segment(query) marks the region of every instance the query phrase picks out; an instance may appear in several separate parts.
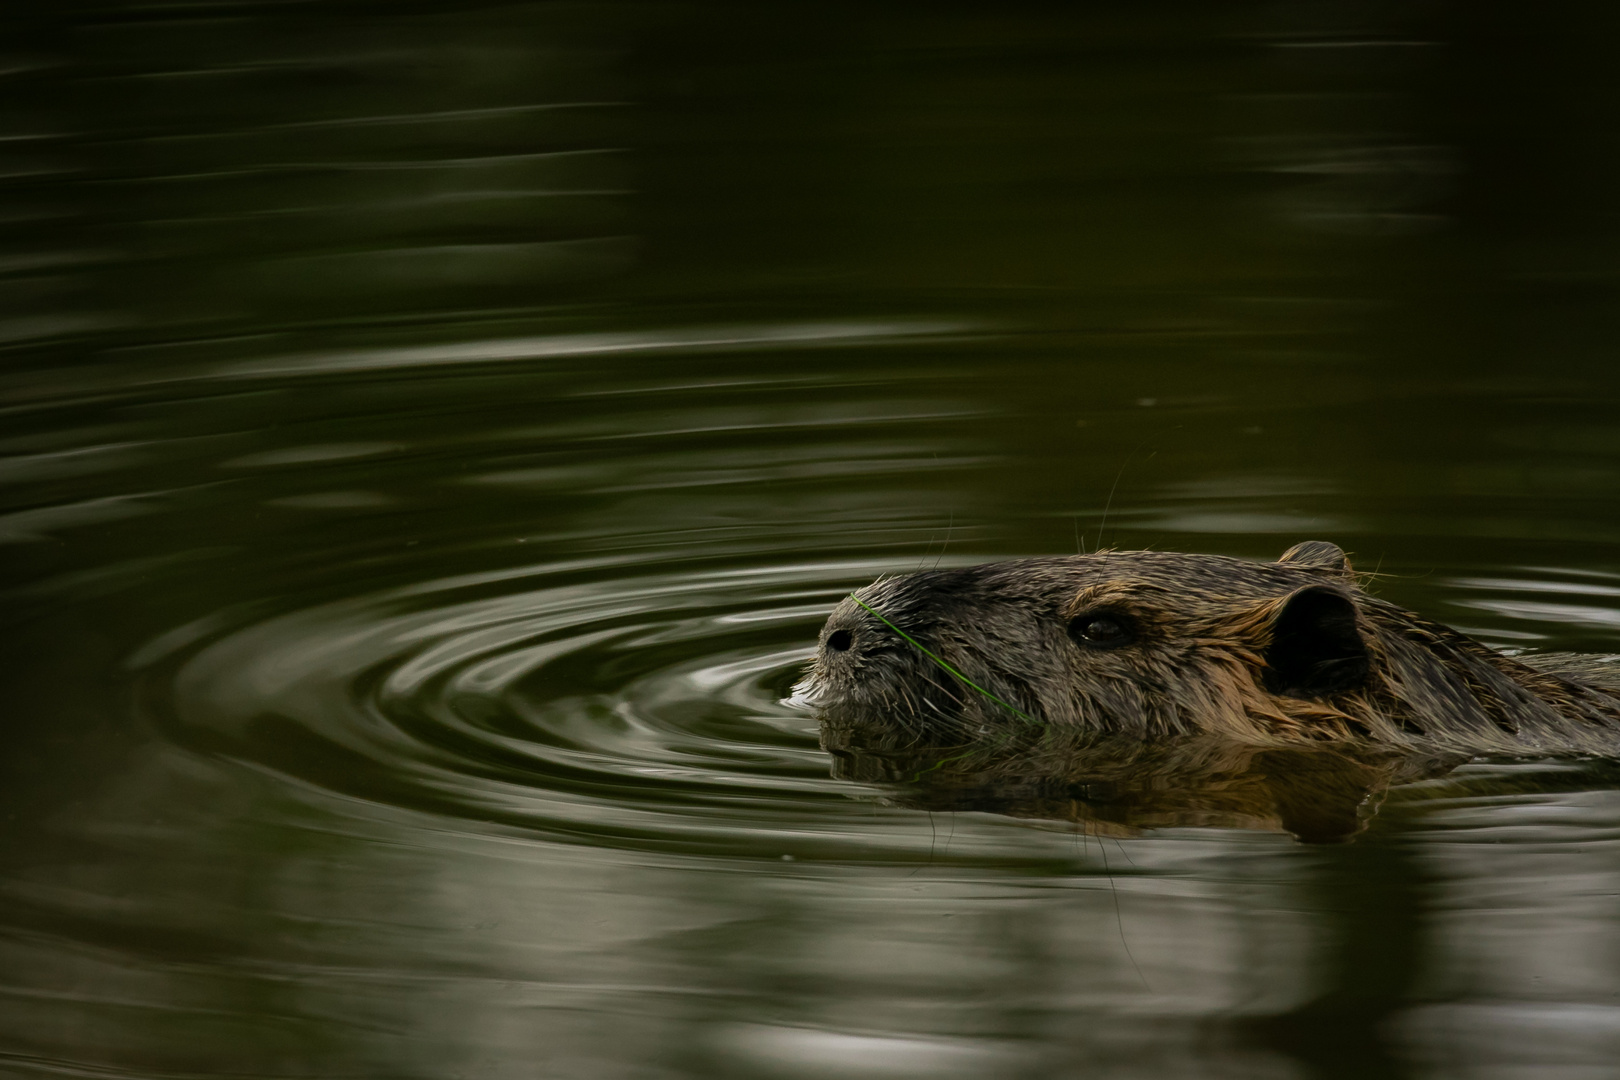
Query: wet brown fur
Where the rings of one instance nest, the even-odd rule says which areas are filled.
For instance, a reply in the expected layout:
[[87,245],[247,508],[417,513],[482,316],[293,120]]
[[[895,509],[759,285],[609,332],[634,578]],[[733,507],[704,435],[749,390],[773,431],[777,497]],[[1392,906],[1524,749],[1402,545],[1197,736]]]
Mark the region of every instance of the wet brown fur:
[[[1149,738],[1209,735],[1255,745],[1357,742],[1399,748],[1470,754],[1614,753],[1620,749],[1620,698],[1603,688],[1593,666],[1506,656],[1451,629],[1367,594],[1336,546],[1317,542],[1299,545],[1276,563],[1158,552],[1109,552],[925,572],[876,582],[855,595],[984,690],[1046,727]],[[1028,720],[967,686],[848,598],[828,618],[814,667],[800,691],[842,722],[890,728],[922,744],[949,745],[1028,725]],[[1070,633],[1071,619],[1103,613],[1128,623],[1133,639],[1117,648],[1095,648]],[[838,630],[852,635],[853,648],[836,650],[827,641]]]

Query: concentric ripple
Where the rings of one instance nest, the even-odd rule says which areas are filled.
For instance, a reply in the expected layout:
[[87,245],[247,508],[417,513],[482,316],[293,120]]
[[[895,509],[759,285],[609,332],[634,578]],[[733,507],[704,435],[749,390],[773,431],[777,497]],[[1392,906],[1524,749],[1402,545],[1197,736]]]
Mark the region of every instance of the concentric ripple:
[[[816,631],[829,608],[852,587],[904,567],[878,560],[679,570],[634,555],[552,563],[449,578],[308,606],[258,620],[216,616],[165,635],[135,656],[152,716],[169,738],[192,749],[338,795],[430,814],[459,828],[507,828],[571,842],[692,853],[871,859],[916,852],[928,838],[850,797],[878,793],[830,776],[813,718],[781,701],[810,656]],[[1562,597],[1560,581],[1537,585]],[[1500,582],[1469,579],[1475,589]],[[1501,587],[1529,588],[1516,578]]]
[[620,576],[623,567],[604,560],[453,578],[297,610],[139,658],[160,725],[191,748],[235,759],[344,794],[449,816],[604,844],[724,851],[741,842],[756,854],[769,832],[783,833],[784,851],[857,845],[869,855],[886,837],[849,826],[850,785],[830,780],[813,719],[778,702],[807,659],[817,626],[840,592],[891,567],[855,563]]

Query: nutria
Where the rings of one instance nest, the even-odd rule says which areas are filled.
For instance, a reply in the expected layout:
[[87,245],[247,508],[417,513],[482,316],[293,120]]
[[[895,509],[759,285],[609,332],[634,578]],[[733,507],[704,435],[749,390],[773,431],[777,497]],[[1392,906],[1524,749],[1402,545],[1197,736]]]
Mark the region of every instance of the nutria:
[[1328,542],[1306,542],[1269,564],[1218,556],[1116,551],[928,571],[880,580],[842,600],[824,625],[812,670],[796,689],[798,699],[818,707],[832,728],[890,732],[917,745],[953,745],[1024,729],[1063,730],[1140,739],[1211,737],[1262,747],[1354,743],[1424,754],[1477,755],[1613,754],[1620,750],[1620,683],[1599,659],[1554,655],[1513,657],[1364,592],[1343,551]]

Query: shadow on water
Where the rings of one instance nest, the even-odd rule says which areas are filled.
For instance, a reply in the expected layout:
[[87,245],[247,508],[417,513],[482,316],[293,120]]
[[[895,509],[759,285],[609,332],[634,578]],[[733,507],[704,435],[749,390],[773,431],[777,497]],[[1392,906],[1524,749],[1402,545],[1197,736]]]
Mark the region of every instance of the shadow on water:
[[1327,946],[1320,962],[1320,992],[1288,1012],[1250,1022],[1249,1033],[1256,1042],[1296,1058],[1310,1076],[1326,1080],[1374,1076],[1401,1077],[1418,1075],[1387,1024],[1417,996],[1425,969],[1425,927],[1436,884],[1413,847],[1392,827],[1376,830],[1362,842],[1334,849],[1323,857],[1306,887],[1308,901],[1320,915]]
[[[945,816],[954,835],[960,813],[986,813],[1072,826],[1095,842],[1110,892],[1142,872],[1120,840],[1164,829],[1228,829],[1288,833],[1311,847],[1299,851],[1296,902],[1311,911],[1319,947],[1311,966],[1310,988],[1286,1008],[1232,1018],[1232,1040],[1294,1059],[1307,1076],[1325,1078],[1425,1075],[1434,1058],[1411,1044],[1409,1014],[1436,1000],[1435,969],[1444,963],[1436,933],[1457,886],[1438,868],[1429,846],[1444,835],[1446,807],[1556,803],[1561,794],[1604,791],[1618,778],[1613,761],[1489,763],[1370,747],[1258,748],[1202,736],[1145,743],[1138,739],[1042,732],[947,748],[914,746],[872,730],[823,721],[821,742],[833,757],[833,776],[868,787],[871,800]],[[1145,945],[1116,899],[1118,929],[1125,951]],[[1110,838],[1119,848],[1111,864],[1105,851]]]

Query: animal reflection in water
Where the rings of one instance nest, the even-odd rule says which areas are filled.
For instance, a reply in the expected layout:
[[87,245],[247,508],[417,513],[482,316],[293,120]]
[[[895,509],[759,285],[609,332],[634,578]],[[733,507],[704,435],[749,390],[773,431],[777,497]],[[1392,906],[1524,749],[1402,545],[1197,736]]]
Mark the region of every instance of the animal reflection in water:
[[1095,835],[1131,835],[1141,830],[1171,827],[1213,827],[1285,831],[1308,843],[1345,841],[1363,829],[1390,786],[1444,775],[1465,759],[1458,756],[1432,756],[1368,747],[1261,747],[1216,737],[1187,737],[1153,740],[1115,736],[1072,737],[1039,735],[951,748],[885,745],[868,729],[842,727],[823,721],[822,744],[832,757],[834,777],[888,788],[887,801],[909,808],[933,811],[984,811],[1016,817],[1074,821]]
[[1390,786],[1443,775],[1473,757],[1614,756],[1620,749],[1620,665],[1613,657],[1507,655],[1365,592],[1337,546],[1310,541],[1269,565],[1216,556],[1113,552],[925,572],[879,581],[847,597],[827,619],[812,670],[795,689],[796,699],[818,709],[835,775],[856,781],[905,783],[898,801],[918,808],[987,810],[1019,816],[1075,820],[1101,831],[1192,825],[1279,829],[1317,843],[1346,839],[1358,832]]

